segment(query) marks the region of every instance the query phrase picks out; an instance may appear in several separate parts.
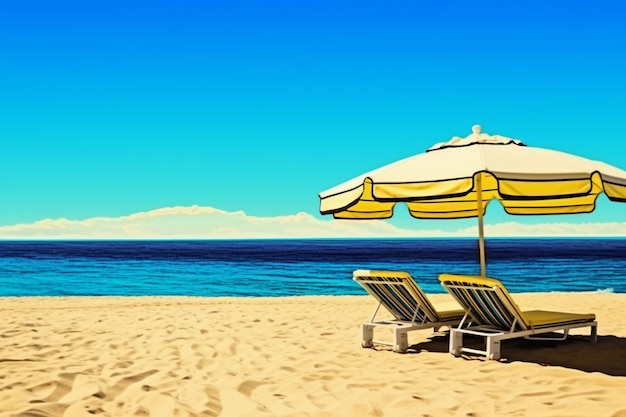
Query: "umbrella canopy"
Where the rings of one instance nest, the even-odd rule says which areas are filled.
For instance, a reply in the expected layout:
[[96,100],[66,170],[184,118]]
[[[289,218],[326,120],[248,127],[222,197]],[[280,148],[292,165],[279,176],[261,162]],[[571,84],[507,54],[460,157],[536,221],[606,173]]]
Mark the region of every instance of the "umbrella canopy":
[[472,127],[473,133],[465,138],[454,137],[449,141],[434,145],[425,152],[382,167],[354,178],[319,194],[321,214],[330,214],[339,219],[380,219],[391,218],[396,202],[405,202],[412,217],[428,219],[450,219],[478,217],[481,267],[481,274],[485,275],[483,220],[486,206],[491,199],[498,199],[507,213],[520,215],[588,213],[594,210],[597,195],[604,192],[611,201],[626,202],[626,171],[604,163],[553,150],[527,146],[518,140],[498,135],[491,136],[482,132],[479,125]]

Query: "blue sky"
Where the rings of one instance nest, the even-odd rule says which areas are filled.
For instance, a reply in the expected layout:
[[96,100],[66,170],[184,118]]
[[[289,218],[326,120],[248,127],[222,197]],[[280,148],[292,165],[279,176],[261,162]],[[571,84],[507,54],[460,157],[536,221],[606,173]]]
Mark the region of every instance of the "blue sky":
[[[470,133],[472,124],[481,123],[484,132],[514,137],[532,145],[574,153],[626,168],[626,3],[619,1],[430,2],[310,1],[118,1],[0,1],[0,227],[61,218],[77,221],[95,218],[115,218],[170,207],[208,207],[262,219],[308,213],[316,220],[331,220],[318,214],[318,192],[377,167],[423,151],[433,144]],[[626,206],[610,203],[602,197],[597,211],[590,215],[537,218],[510,217],[490,208],[491,222],[626,222]],[[418,222],[399,212],[395,224],[414,227],[457,228],[473,223]]]

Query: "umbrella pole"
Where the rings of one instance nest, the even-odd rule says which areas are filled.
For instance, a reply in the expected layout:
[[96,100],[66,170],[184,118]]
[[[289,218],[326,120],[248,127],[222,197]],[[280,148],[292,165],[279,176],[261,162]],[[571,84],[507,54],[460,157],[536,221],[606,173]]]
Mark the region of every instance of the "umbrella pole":
[[485,255],[484,232],[483,210],[482,187],[482,174],[479,174],[477,178],[477,196],[478,218],[479,245],[480,259],[481,276],[486,276],[486,259]]

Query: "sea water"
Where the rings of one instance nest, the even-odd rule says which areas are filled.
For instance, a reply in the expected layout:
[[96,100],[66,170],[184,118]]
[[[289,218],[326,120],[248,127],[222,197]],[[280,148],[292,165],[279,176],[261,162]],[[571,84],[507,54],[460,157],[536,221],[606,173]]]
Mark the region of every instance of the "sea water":
[[[114,241],[0,241],[0,296],[133,295],[248,296],[348,295],[366,294],[352,279],[352,271],[356,269],[390,269],[410,272],[428,294],[445,292],[436,279],[442,273],[479,274],[477,239],[295,239],[289,240]],[[626,239],[487,239],[487,275],[500,279],[512,292],[599,291],[626,293]]]

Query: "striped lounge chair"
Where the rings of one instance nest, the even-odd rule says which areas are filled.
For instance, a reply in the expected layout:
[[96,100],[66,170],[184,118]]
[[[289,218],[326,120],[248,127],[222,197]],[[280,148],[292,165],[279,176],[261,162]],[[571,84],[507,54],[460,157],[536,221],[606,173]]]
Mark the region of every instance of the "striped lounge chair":
[[[475,354],[484,355],[489,359],[500,360],[500,342],[504,340],[522,337],[535,340],[566,340],[570,329],[585,327],[590,327],[590,338],[592,342],[597,342],[597,324],[594,314],[578,314],[548,311],[521,311],[505,287],[499,280],[487,277],[443,274],[438,278],[445,289],[464,307],[465,315],[458,328],[451,329],[449,350],[454,356],[459,356],[464,352]],[[484,337],[486,342],[486,350],[472,349],[463,346],[463,337],[466,334]],[[554,332],[562,333],[562,337],[542,337],[532,336]]]
[[[432,328],[436,331],[443,326],[451,327],[460,323],[465,311],[456,302],[443,308],[436,310],[425,294],[415,282],[409,273],[396,271],[380,271],[358,270],[353,272],[353,279],[358,283],[379,302],[369,322],[362,324],[362,344],[363,348],[372,347],[374,343],[393,346],[394,352],[405,353],[408,348],[408,331]],[[393,328],[394,338],[393,343],[381,340],[374,340],[374,330],[377,327]],[[393,319],[383,320],[374,320],[382,304],[393,317]]]

